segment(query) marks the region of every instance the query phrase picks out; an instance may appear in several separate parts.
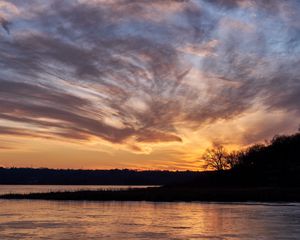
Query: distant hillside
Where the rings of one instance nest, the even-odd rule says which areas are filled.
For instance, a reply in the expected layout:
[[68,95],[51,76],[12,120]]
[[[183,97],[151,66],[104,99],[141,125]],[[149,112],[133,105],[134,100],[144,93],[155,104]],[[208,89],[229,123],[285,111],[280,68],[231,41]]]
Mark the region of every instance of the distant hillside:
[[190,181],[202,173],[199,172],[185,171],[169,172],[171,171],[146,171],[122,170],[63,170],[47,169],[17,168],[0,168],[0,184],[54,184],[77,185],[162,185]]

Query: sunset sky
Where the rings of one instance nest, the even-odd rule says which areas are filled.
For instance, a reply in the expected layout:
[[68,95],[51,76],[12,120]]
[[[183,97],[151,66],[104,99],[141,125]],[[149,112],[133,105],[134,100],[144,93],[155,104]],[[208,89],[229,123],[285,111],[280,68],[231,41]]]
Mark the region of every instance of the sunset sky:
[[221,143],[229,150],[242,148],[269,139],[275,134],[287,134],[297,131],[300,121],[300,1],[296,0],[72,0],[51,0],[47,1],[33,0],[0,0],[0,166],[99,169],[121,168],[144,169],[192,170],[201,169],[200,156],[206,148]]

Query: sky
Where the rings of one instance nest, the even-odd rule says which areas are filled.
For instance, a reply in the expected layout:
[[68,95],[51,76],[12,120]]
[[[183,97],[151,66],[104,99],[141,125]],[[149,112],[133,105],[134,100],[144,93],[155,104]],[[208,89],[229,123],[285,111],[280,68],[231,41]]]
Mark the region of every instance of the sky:
[[297,131],[300,123],[300,1],[296,0],[94,0],[56,0],[42,1],[0,0],[0,166],[99,169],[121,168],[175,170],[202,170],[201,155],[205,149],[221,143],[229,150],[242,148],[271,139],[276,134],[288,134]]

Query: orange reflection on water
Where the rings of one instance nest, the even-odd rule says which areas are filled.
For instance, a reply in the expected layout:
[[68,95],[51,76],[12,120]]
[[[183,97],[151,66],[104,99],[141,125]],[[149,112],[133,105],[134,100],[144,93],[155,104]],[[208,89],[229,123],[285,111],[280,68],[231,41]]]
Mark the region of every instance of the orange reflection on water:
[[110,202],[38,201],[13,201],[1,200],[0,219],[0,239],[84,239],[257,239],[261,238],[268,239],[282,239],[289,235],[293,239],[298,239],[300,235],[299,225],[300,221],[300,204],[277,205],[265,204],[226,204],[204,203],[158,203],[136,202]]

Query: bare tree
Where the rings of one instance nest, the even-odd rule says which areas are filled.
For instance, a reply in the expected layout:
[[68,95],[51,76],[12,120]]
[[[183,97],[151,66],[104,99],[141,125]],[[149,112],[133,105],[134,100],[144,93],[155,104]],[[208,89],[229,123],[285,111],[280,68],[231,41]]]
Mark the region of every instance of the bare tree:
[[205,152],[202,156],[202,158],[205,162],[205,165],[204,165],[206,168],[215,170],[219,171],[224,170],[229,168],[229,165],[227,161],[227,153],[223,146],[222,147],[221,145],[214,148],[208,149]]

